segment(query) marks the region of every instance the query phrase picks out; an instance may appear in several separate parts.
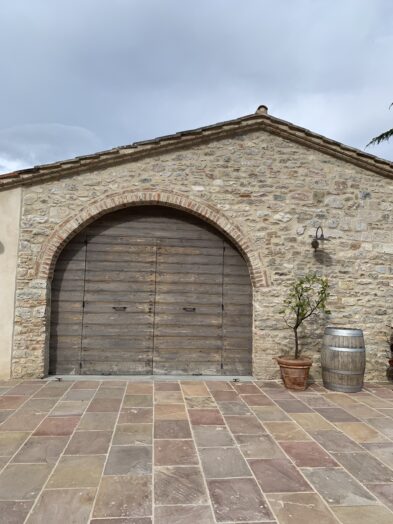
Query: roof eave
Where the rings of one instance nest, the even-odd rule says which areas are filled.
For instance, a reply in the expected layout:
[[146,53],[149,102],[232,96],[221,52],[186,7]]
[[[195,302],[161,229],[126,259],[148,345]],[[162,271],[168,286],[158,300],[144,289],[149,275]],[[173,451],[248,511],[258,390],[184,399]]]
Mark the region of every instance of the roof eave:
[[196,145],[202,142],[223,138],[229,135],[243,131],[263,130],[286,139],[335,157],[388,178],[393,178],[393,163],[362,151],[345,145],[288,122],[266,114],[258,113],[247,115],[236,119],[160,137],[150,140],[138,142],[90,155],[86,155],[59,162],[37,166],[0,176],[0,190],[26,184],[39,183],[54,177],[63,176],[95,169],[101,169],[108,166],[138,159],[142,157],[156,155],[166,151]]

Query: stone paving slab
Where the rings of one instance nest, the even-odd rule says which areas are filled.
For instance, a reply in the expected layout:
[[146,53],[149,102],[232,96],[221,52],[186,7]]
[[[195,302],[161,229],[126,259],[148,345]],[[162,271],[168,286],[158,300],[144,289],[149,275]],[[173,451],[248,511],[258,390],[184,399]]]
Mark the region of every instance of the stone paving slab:
[[38,524],[43,522],[65,524],[305,524],[389,524],[393,521],[393,385],[369,384],[358,394],[332,393],[316,383],[304,392],[290,392],[276,381],[158,380],[147,379],[103,379],[23,381],[3,381],[0,390],[0,524]]

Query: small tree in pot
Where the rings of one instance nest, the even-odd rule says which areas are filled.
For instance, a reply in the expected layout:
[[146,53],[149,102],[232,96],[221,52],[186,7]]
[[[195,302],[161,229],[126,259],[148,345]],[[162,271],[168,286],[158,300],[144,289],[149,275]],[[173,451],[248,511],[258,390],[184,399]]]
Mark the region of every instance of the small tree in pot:
[[295,389],[302,390],[306,389],[309,371],[313,361],[309,358],[300,358],[300,352],[298,334],[298,329],[305,320],[320,313],[330,314],[326,306],[327,300],[329,296],[329,286],[327,278],[318,276],[315,274],[309,274],[305,276],[298,278],[290,287],[287,297],[284,301],[284,307],[280,312],[283,316],[288,327],[293,330],[295,343],[295,347],[294,358],[281,356],[276,359],[279,364],[282,378],[286,387],[290,389]]

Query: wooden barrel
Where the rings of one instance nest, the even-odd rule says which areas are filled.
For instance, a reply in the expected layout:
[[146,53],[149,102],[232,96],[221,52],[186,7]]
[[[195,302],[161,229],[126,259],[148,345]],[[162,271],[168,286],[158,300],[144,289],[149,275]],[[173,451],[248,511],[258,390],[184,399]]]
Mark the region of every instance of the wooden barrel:
[[323,383],[326,388],[334,391],[345,392],[356,392],[362,390],[365,367],[365,347],[363,334],[362,330],[358,329],[327,327],[325,330],[323,347],[321,355],[322,375]]

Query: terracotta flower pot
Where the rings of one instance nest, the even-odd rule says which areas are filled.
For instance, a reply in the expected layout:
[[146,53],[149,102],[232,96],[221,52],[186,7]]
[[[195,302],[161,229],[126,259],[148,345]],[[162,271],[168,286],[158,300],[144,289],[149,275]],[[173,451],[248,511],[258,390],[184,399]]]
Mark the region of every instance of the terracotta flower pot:
[[310,368],[312,365],[312,360],[307,357],[297,359],[281,356],[276,358],[275,359],[280,367],[281,377],[286,388],[297,390],[306,390]]

